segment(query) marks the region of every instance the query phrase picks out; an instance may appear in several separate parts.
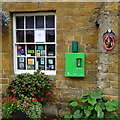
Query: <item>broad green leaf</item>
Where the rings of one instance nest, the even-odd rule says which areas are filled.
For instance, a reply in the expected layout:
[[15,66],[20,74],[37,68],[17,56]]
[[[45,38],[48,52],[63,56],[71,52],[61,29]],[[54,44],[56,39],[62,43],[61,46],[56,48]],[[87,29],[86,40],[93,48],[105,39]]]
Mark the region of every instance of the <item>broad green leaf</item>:
[[81,118],[82,117],[82,113],[80,113],[80,110],[76,110],[73,115],[73,118],[78,119],[76,118]]
[[99,118],[103,118],[104,117],[104,113],[102,111],[101,107],[97,105],[96,104],[95,109],[97,113],[97,117]]
[[91,119],[89,120],[96,120],[97,116],[96,112],[95,111],[91,117],[90,116]]
[[90,116],[91,112],[92,111],[85,110],[84,112],[85,114],[85,118],[88,118]]
[[85,96],[83,97],[90,95],[89,91],[88,93],[84,93],[82,96],[82,97]]
[[64,117],[64,119],[70,120],[72,118],[72,114],[66,114]]
[[98,112],[97,116],[99,117],[97,118],[104,118],[104,112]]
[[114,100],[110,101],[109,101],[105,103],[105,104],[107,111],[113,111],[119,108],[118,102]]
[[102,111],[101,107],[97,105],[95,107],[96,112],[97,111],[98,113],[98,111]]
[[76,97],[71,99],[70,98],[69,102],[76,101],[78,99]]
[[78,102],[76,100],[75,102],[72,102],[68,105],[74,106],[72,107],[77,106],[78,106]]
[[90,98],[97,98],[95,99],[102,98],[101,93],[99,90],[96,90],[92,92],[90,96],[92,97]]
[[86,116],[84,117],[87,118],[91,115],[91,111],[93,108],[93,106],[87,106],[85,107],[84,108],[84,112]]
[[90,98],[89,96],[88,100],[88,104],[89,103],[94,106],[97,102],[95,98]]
[[109,115],[105,118],[113,120],[119,120],[120,119],[118,114],[116,113],[113,114],[113,113]]
[[89,100],[87,99],[90,97],[87,97],[83,96],[82,98],[81,96],[81,100],[80,98],[81,102],[85,102]]
[[102,109],[103,110],[107,109],[105,107],[105,102],[101,101],[99,101],[99,103],[98,101],[96,105],[100,106]]

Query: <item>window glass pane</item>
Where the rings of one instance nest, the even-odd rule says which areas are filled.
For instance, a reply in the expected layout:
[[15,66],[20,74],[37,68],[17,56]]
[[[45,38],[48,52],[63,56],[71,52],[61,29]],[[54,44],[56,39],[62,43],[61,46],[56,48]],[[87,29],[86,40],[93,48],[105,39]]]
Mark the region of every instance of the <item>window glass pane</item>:
[[47,45],[47,56],[55,56],[55,45]]
[[55,31],[53,30],[46,30],[46,42],[55,42]]
[[34,28],[34,16],[26,16],[26,27],[27,29]]
[[17,30],[16,33],[16,42],[24,42],[24,31],[22,30]]
[[18,57],[17,60],[17,64],[18,62],[17,67],[17,68],[21,70],[25,70],[26,69],[26,65],[25,60],[26,62],[25,57]]
[[35,58],[27,58],[27,70],[35,70]]
[[36,16],[36,28],[44,28],[44,16]]
[[17,55],[20,56],[25,56],[25,45],[17,45]]
[[45,45],[36,45],[36,56],[45,56]]
[[46,17],[46,28],[54,28],[55,26],[55,16],[53,15],[49,15],[47,16]]
[[35,56],[35,45],[27,45],[27,56]]
[[26,33],[26,42],[34,42],[34,31],[32,30],[27,30]]
[[16,28],[19,29],[24,29],[24,17],[22,16],[17,16],[16,19]]
[[36,67],[36,69],[43,70],[45,70],[45,58],[37,58]]
[[47,70],[55,70],[55,58],[47,58]]

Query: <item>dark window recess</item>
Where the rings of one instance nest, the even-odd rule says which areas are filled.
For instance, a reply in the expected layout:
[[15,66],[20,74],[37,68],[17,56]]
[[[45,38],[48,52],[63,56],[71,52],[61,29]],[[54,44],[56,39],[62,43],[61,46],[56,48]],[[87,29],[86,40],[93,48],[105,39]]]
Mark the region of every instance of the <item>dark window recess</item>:
[[26,16],[26,27],[27,29],[34,28],[34,16]]
[[55,56],[55,45],[47,45],[47,56]]
[[35,56],[35,45],[27,45],[27,54],[30,54],[31,56]]
[[55,26],[55,16],[53,15],[49,15],[47,16],[46,17],[46,28],[54,28]]
[[17,30],[16,33],[16,42],[24,42],[24,31],[22,30]]
[[34,31],[32,30],[27,30],[26,33],[26,42],[34,42]]
[[16,19],[16,28],[19,29],[24,29],[24,17],[22,16],[17,16]]
[[36,28],[44,28],[44,16],[36,16]]
[[46,42],[55,42],[55,31],[53,30],[46,30]]

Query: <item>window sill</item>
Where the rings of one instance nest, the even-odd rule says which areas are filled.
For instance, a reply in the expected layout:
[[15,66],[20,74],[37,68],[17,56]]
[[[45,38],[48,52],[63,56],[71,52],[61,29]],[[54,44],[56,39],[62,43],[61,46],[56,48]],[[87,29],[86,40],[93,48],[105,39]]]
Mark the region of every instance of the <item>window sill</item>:
[[[15,69],[14,74],[18,74],[27,73],[34,74],[35,70],[16,70]],[[50,76],[56,75],[56,70],[50,70],[44,71],[46,70],[41,70],[41,72],[45,73],[47,75],[52,75]]]

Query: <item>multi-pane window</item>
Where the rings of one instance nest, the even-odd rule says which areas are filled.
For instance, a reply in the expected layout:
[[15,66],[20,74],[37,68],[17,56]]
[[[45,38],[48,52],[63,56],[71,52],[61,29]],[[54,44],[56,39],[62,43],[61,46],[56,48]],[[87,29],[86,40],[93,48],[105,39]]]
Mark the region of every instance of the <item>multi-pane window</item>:
[[55,13],[27,13],[23,14],[14,14],[13,19],[13,30],[14,48],[14,72],[15,74],[28,72],[33,73],[36,69],[40,70],[49,75],[55,75],[56,73],[56,31]]

